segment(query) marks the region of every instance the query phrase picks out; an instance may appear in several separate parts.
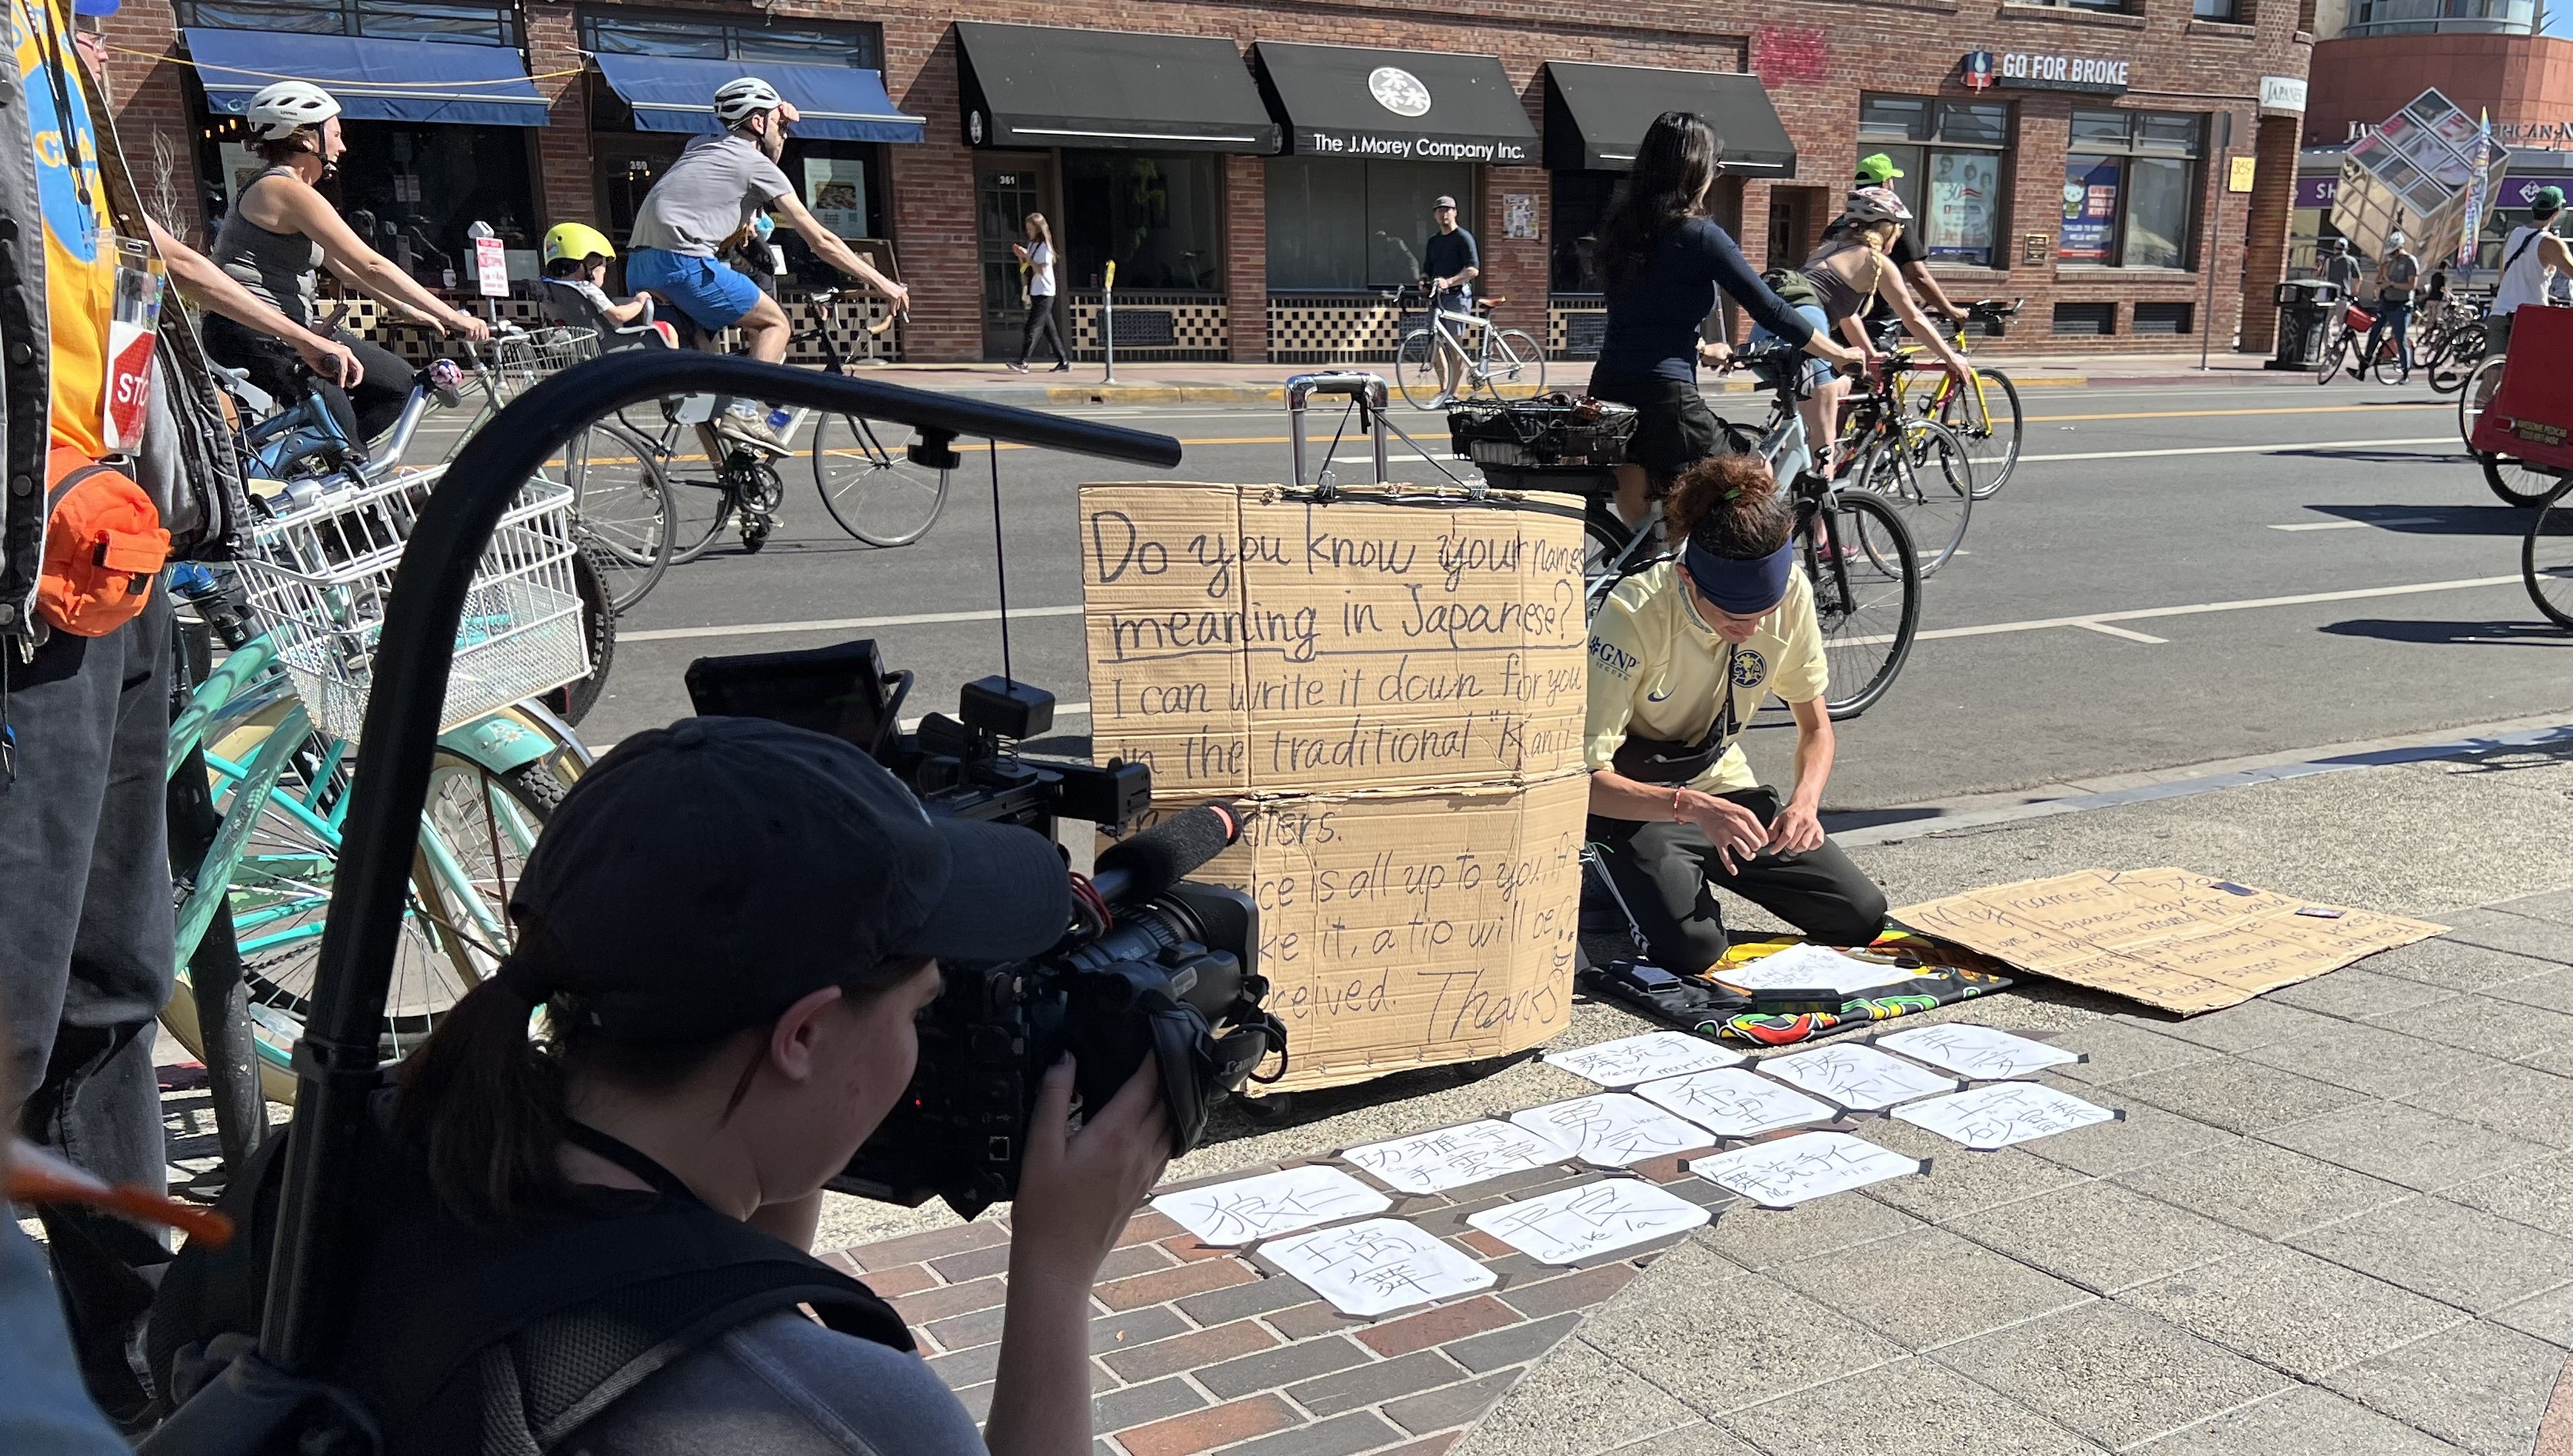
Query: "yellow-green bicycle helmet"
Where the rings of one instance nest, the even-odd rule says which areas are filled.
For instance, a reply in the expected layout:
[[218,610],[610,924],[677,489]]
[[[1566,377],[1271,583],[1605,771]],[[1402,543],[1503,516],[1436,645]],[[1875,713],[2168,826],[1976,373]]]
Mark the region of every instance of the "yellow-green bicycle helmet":
[[577,261],[595,256],[612,259],[616,257],[616,250],[605,236],[590,226],[578,223],[561,223],[548,230],[542,239],[541,260],[545,265],[566,259]]

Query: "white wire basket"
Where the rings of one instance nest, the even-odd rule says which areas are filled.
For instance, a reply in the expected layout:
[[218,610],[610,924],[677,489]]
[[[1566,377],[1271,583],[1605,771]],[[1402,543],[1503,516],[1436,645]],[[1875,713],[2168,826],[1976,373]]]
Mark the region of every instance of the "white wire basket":
[[487,363],[501,397],[508,399],[553,372],[594,358],[598,351],[598,335],[594,330],[554,327],[516,335],[494,337],[487,346]]
[[[408,472],[376,484],[319,493],[254,526],[252,548],[238,564],[255,615],[319,730],[349,741],[360,737],[386,605],[405,549],[433,475]],[[473,576],[459,628],[438,728],[444,730],[589,675],[590,663],[574,576],[573,493],[563,484],[537,479],[525,485],[494,531]]]

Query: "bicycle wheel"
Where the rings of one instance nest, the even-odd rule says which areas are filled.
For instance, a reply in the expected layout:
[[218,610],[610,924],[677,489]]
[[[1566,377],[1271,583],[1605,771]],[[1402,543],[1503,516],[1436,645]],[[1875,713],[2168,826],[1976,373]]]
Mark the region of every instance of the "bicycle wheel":
[[[273,704],[207,740],[213,793],[227,815],[238,809],[242,772],[278,730],[302,739],[259,809],[228,880],[229,909],[242,963],[262,1090],[270,1100],[292,1103],[296,1094],[291,1050],[302,1034],[331,895],[352,770],[347,744],[310,733],[291,700]],[[494,968],[507,947],[506,897],[542,822],[564,793],[563,773],[577,774],[577,759],[559,749],[515,769],[496,772],[442,748],[436,754],[380,1036],[380,1057],[394,1063],[425,1041],[445,1009]],[[193,995],[174,996],[162,1018],[183,1045],[202,1053]],[[204,869],[194,866],[179,879],[183,890],[194,884]],[[182,978],[192,945],[179,948]]]
[[2369,363],[2369,373],[2378,384],[2395,384],[2408,378],[2408,372],[2402,368],[2399,354],[2390,335],[2377,355]]
[[617,613],[608,597],[607,582],[612,568],[606,561],[607,553],[594,543],[584,541],[582,550],[573,558],[573,586],[581,605],[581,627],[592,666],[587,676],[541,694],[537,700],[567,724],[577,724],[598,701],[613,665]]
[[1496,333],[1477,378],[1477,389],[1496,399],[1521,392],[1542,393],[1544,384],[1544,365],[1543,351],[1534,338],[1520,330],[1501,330]]
[[698,559],[735,513],[736,499],[722,476],[721,454],[709,452],[710,429],[680,430],[677,442],[665,457],[664,474],[672,502],[672,564],[681,564]]
[[2516,457],[2477,453],[2476,458],[2490,490],[2505,503],[2524,508],[2541,506],[2562,490],[2566,476],[2531,466]]
[[[1904,665],[1917,633],[1923,584],[1908,530],[1897,512],[1881,498],[1861,491],[1834,491],[1826,515],[1809,516],[1800,524],[1798,555],[1811,587],[1829,672],[1825,709],[1834,720],[1856,717],[1880,700]],[[1816,527],[1816,521],[1828,521],[1828,541]]]
[[1859,486],[1886,500],[1904,517],[1922,576],[1927,577],[1954,554],[1966,533],[1974,497],[1974,476],[1966,445],[1956,432],[1934,420],[1913,416],[1899,419],[1900,435],[1892,439],[1880,437],[1860,464]]
[[911,427],[834,414],[823,414],[817,417],[809,453],[815,482],[828,513],[852,537],[878,547],[897,547],[917,541],[931,528],[943,508],[950,471],[913,462],[907,452],[917,435]]
[[2429,382],[2435,391],[2445,393],[2457,391],[2483,361],[2488,345],[2482,326],[2479,322],[2454,326],[2443,335],[2443,347],[2440,358],[2430,365]]
[[1978,367],[1976,371],[1981,384],[1984,423],[1978,427],[1973,418],[1978,411],[1962,386],[1942,388],[1936,396],[1937,406],[1931,417],[1952,429],[1965,441],[1973,469],[1973,499],[1990,499],[2007,481],[2022,453],[2023,412],[2015,384],[2000,368]]
[[1398,342],[1394,362],[1395,381],[1403,399],[1414,408],[1424,410],[1431,408],[1440,391],[1436,361],[1436,345],[1431,332],[1425,329],[1415,329],[1403,335]]
[[2348,330],[2344,328],[2332,328],[2327,330],[2321,354],[2316,362],[2316,380],[2318,384],[2327,384],[2345,367],[2352,366],[2355,363],[2353,356],[2354,347]]
[[2535,606],[2557,625],[2573,630],[2573,491],[2560,487],[2540,509],[2523,543],[2522,564],[2524,581]]
[[634,607],[658,583],[673,558],[673,501],[654,448],[620,424],[598,420],[572,437],[548,465],[574,493],[575,516],[585,539],[596,546],[592,563],[602,574],[612,609],[619,614]]

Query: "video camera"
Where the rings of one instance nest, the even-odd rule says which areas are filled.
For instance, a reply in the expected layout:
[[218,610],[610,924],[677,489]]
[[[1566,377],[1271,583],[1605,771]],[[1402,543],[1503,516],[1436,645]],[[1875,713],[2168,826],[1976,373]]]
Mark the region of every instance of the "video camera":
[[[1274,1051],[1285,1074],[1286,1029],[1262,1004],[1269,985],[1257,972],[1258,909],[1246,894],[1185,879],[1239,838],[1241,824],[1230,808],[1195,807],[1104,852],[1091,879],[1075,878],[1075,920],[1056,948],[1035,960],[995,965],[941,964],[945,988],[922,1018],[919,1068],[903,1100],[830,1185],[836,1190],[913,1206],[936,1194],[966,1218],[1013,1195],[1041,1078],[1067,1052],[1076,1059],[1078,1106],[1101,1107],[1149,1057],[1157,1066],[1177,1156],[1196,1146],[1216,1098],[1243,1086]],[[956,718],[931,713],[912,734],[900,731],[898,713],[913,676],[884,670],[875,642],[864,640],[804,651],[697,659],[685,682],[699,714],[768,717],[845,739],[894,770],[934,815],[1021,825],[1051,837],[1059,817],[1122,826],[1150,810],[1150,769],[1117,759],[1104,766],[1026,757],[1017,746],[1052,729],[1055,699],[1043,689],[1001,677],[965,684]]]

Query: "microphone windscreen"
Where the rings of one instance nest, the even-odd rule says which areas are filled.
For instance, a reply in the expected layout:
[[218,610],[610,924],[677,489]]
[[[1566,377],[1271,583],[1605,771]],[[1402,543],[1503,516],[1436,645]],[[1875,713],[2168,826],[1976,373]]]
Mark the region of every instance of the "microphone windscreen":
[[1110,884],[1119,887],[1114,899],[1133,900],[1156,896],[1218,856],[1241,837],[1241,821],[1231,806],[1200,806],[1177,814],[1152,829],[1113,846],[1099,855],[1093,878],[1107,895]]

